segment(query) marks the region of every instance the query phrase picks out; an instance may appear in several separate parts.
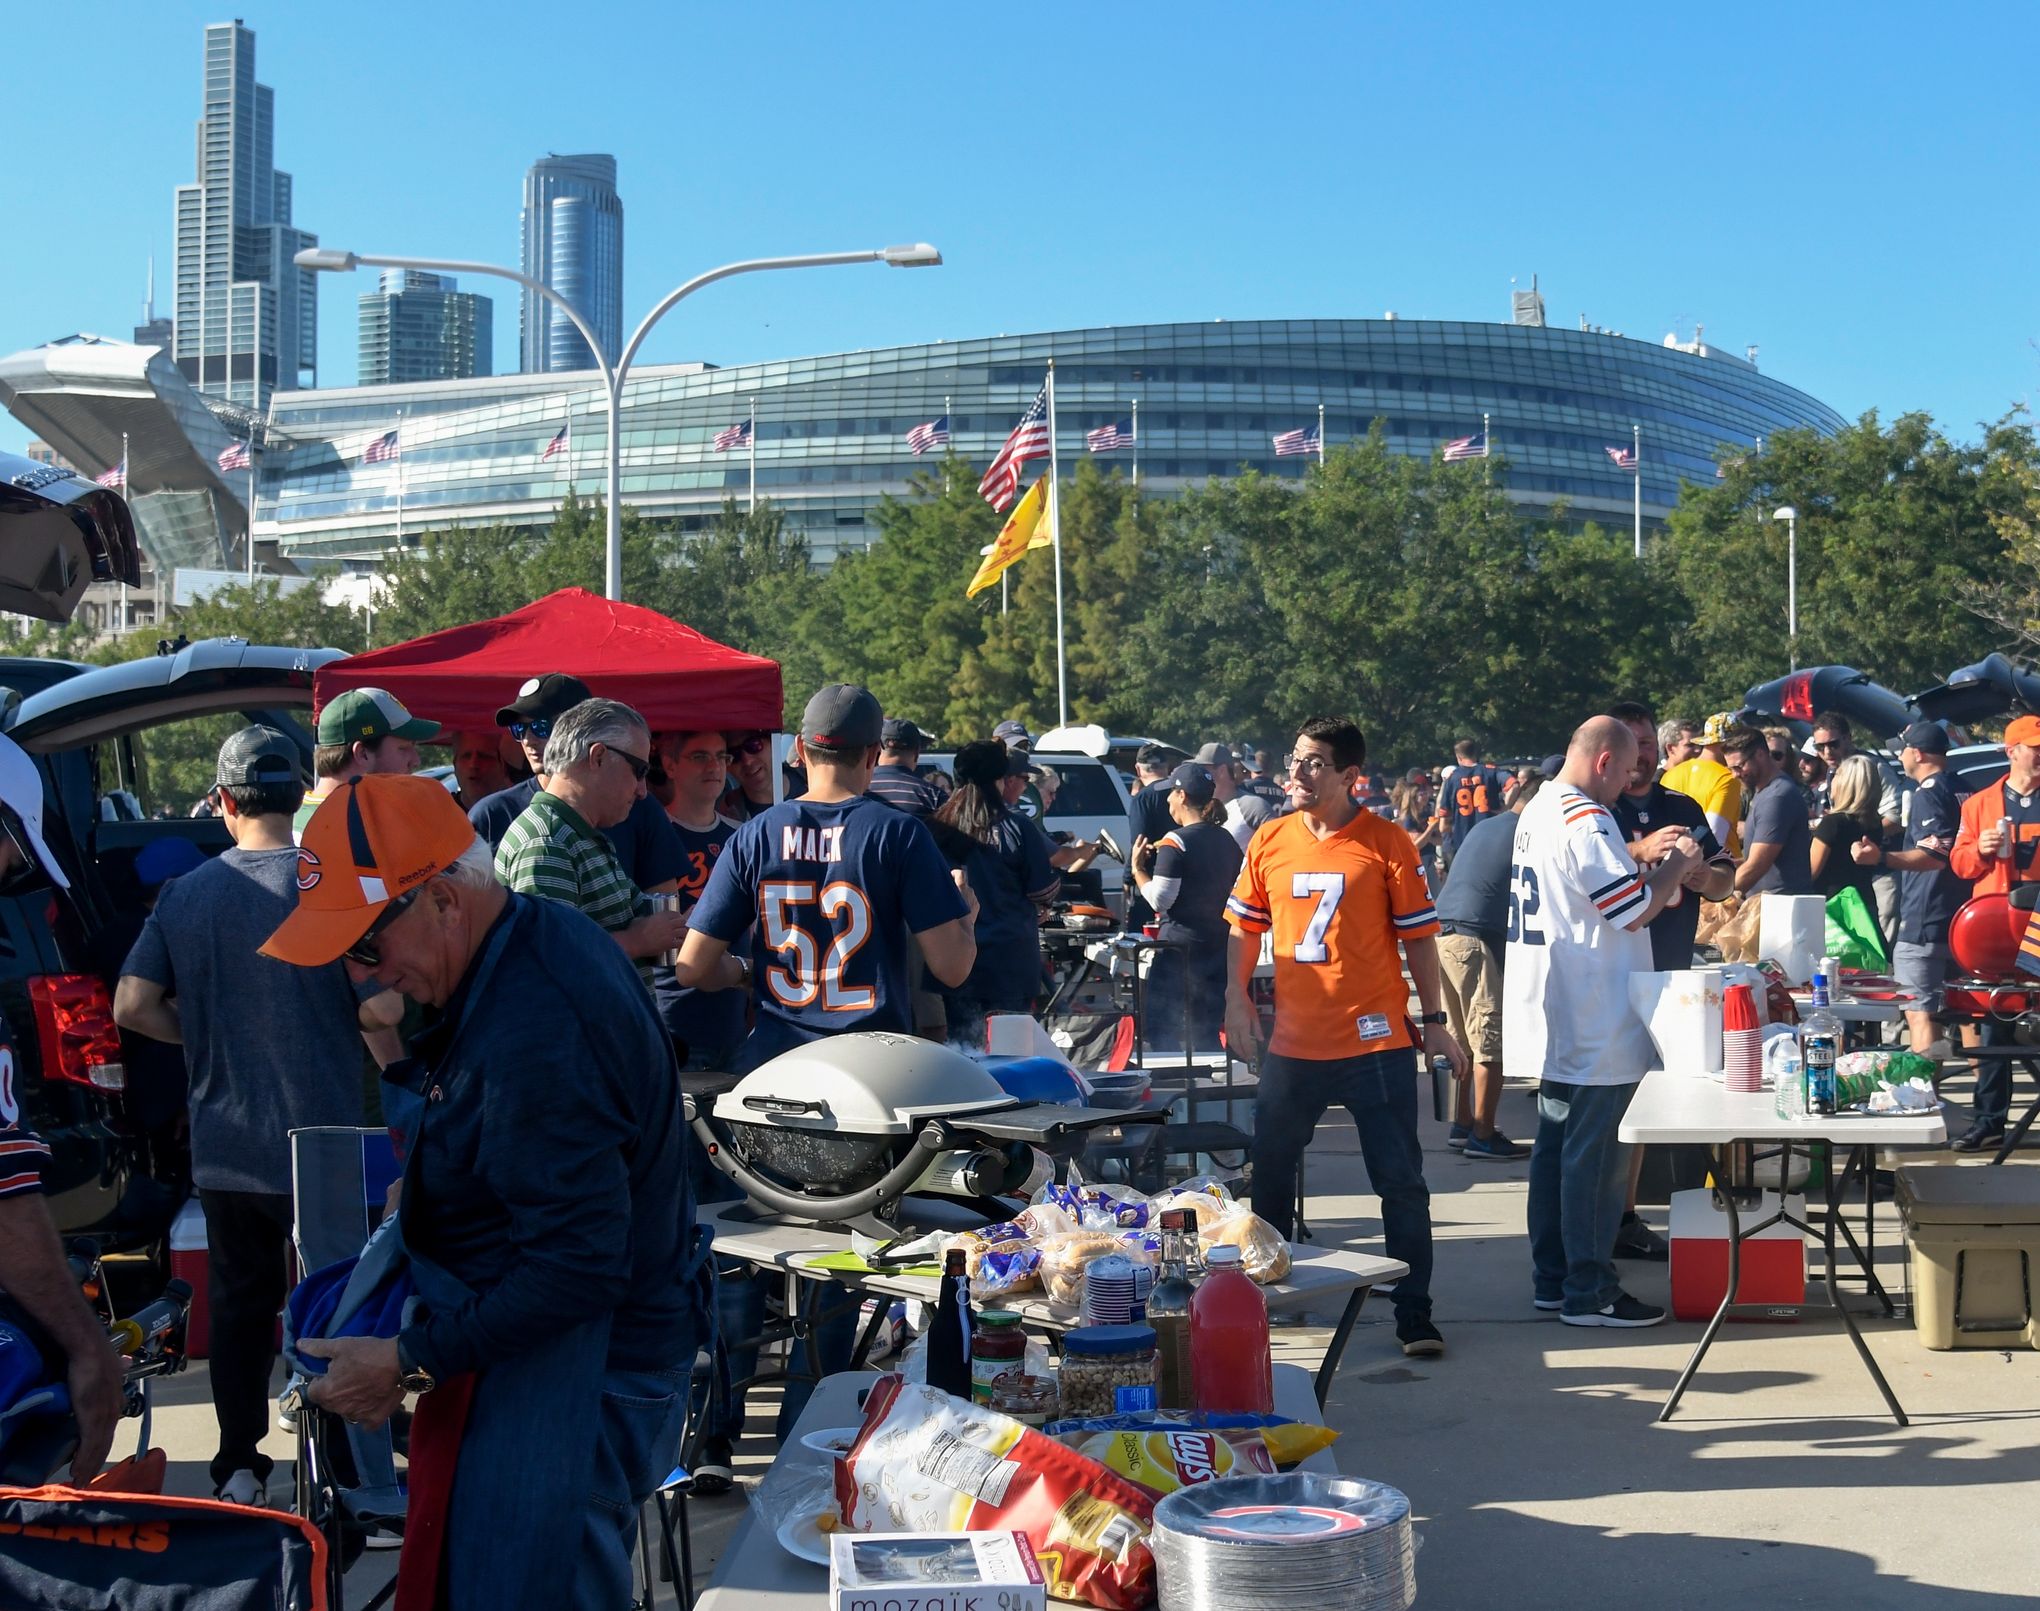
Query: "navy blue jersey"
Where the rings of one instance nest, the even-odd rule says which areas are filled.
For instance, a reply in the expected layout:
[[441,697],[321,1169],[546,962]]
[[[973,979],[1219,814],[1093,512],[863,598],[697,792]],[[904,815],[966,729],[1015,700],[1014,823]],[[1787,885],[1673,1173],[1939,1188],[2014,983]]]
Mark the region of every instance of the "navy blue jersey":
[[[744,1036],[746,1001],[740,990],[702,991],[680,987],[673,968],[661,964],[654,967],[653,992],[660,1016],[668,1032],[688,1044],[690,1059],[707,1059],[712,1066],[721,1066]],[[683,912],[698,900],[725,845],[737,832],[737,825],[719,817],[711,827],[701,831],[676,822],[672,825],[683,863],[677,890]]]
[[1507,776],[1498,768],[1482,764],[1460,763],[1447,769],[1440,784],[1437,811],[1445,822],[1448,843],[1455,851],[1477,822],[1500,814],[1505,807],[1502,795]]
[[913,1019],[906,981],[907,938],[964,916],[967,910],[933,837],[923,822],[867,795],[836,803],[801,799],[776,804],[742,825],[724,847],[690,919],[691,927],[733,946],[749,928],[755,995],[762,1018],[768,1015],[810,1037],[866,1030],[911,1031]]
[[1926,850],[1940,865],[1932,871],[1906,871],[1901,874],[1901,914],[1897,940],[1918,945],[1945,945],[1953,916],[1970,897],[1971,886],[1948,869],[1946,854],[1961,830],[1961,794],[1946,772],[1935,772],[1920,779],[1906,806],[1904,849]]
[[934,784],[907,767],[890,764],[882,764],[874,768],[868,792],[873,796],[916,817],[931,817],[944,801],[941,792]]

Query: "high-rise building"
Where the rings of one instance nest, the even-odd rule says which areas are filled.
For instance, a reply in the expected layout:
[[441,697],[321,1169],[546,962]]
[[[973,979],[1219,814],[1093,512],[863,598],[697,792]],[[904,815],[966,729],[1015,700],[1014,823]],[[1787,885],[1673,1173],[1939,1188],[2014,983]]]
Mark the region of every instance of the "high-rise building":
[[422,271],[398,269],[383,272],[376,292],[359,297],[359,386],[469,378],[492,375],[493,316],[490,298],[458,289],[454,278]]
[[316,385],[316,275],[294,267],[294,254],[317,243],[317,236],[293,227],[291,176],[275,169],[273,160],[274,100],[272,89],[255,81],[255,33],[237,21],[204,28],[203,113],[196,127],[196,183],[176,187],[174,359],[196,389],[260,411],[273,391],[296,389],[309,370]]
[[[611,155],[547,155],[530,167],[524,180],[521,231],[523,272],[560,292],[594,330],[608,359],[616,359],[622,344],[623,211],[616,189],[616,161]],[[526,289],[520,312],[520,371],[544,373],[597,368],[596,361],[575,326],[543,298]]]

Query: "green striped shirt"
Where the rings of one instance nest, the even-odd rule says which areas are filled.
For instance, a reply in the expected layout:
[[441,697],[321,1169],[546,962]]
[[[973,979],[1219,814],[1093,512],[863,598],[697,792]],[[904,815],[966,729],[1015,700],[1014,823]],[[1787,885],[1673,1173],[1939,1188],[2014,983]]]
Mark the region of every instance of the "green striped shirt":
[[[495,874],[508,889],[572,905],[613,934],[652,910],[651,902],[624,872],[606,838],[564,801],[541,789],[505,833],[495,856]],[[652,958],[634,959],[647,988],[652,984]]]

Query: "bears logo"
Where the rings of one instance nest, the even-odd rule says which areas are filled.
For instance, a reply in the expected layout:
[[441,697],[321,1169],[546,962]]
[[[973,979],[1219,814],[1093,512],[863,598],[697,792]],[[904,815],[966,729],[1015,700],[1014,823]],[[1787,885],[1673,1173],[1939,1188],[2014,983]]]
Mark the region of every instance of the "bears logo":
[[297,886],[300,892],[308,892],[319,884],[323,877],[320,860],[315,852],[299,846],[298,855]]

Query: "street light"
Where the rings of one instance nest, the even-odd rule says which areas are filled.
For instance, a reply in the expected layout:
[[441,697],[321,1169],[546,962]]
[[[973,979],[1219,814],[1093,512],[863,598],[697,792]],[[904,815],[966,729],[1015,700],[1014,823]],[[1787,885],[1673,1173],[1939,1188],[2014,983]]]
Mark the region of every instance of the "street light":
[[620,448],[620,415],[623,386],[639,346],[655,324],[678,302],[708,284],[743,273],[876,262],[903,269],[942,265],[941,252],[925,242],[854,251],[744,260],[712,269],[679,286],[656,305],[636,329],[614,366],[606,359],[600,341],[573,305],[555,289],[514,269],[485,263],[360,254],[333,248],[310,248],[295,254],[295,265],[306,270],[343,272],[366,266],[488,276],[510,280],[546,299],[577,329],[590,351],[603,380],[608,399],[605,596],[613,600],[621,599]]
[[1785,521],[1788,526],[1788,622],[1789,670],[1796,671],[1796,646],[1797,624],[1796,593],[1796,507],[1784,506],[1775,510],[1772,517],[1776,521]]

